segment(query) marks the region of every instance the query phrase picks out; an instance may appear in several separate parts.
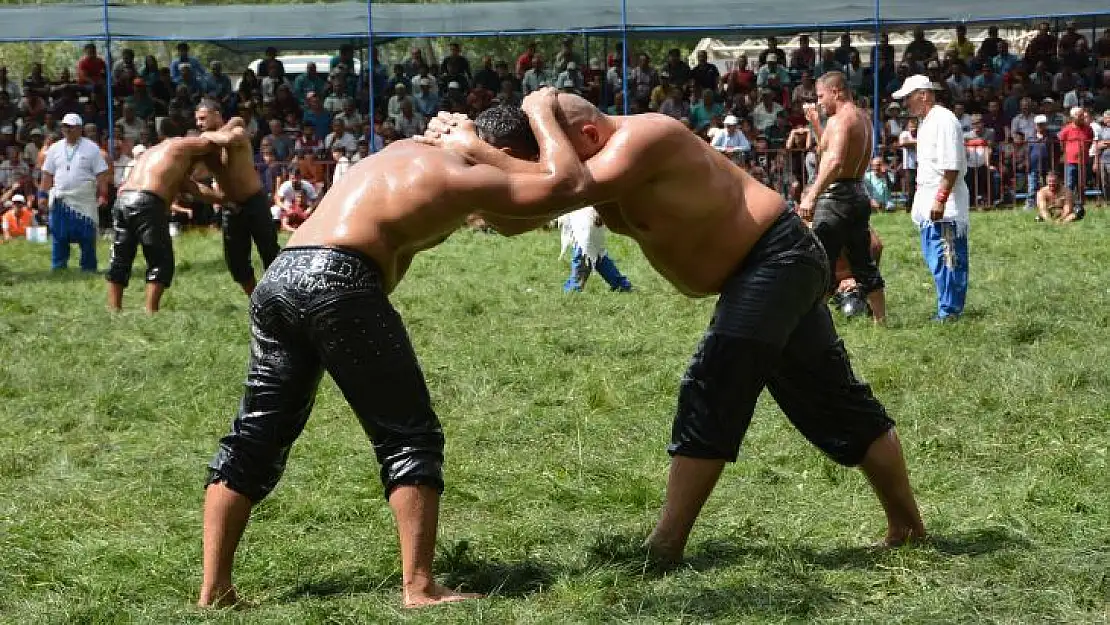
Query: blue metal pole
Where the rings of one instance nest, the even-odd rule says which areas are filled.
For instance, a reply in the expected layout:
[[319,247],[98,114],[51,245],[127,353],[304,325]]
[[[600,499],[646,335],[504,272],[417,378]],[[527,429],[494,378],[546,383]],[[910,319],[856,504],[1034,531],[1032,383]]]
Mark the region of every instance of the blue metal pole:
[[372,4],[373,0],[367,0],[368,55],[369,59],[368,68],[368,77],[369,101],[368,108],[369,130],[370,136],[368,137],[369,147],[370,154],[376,153],[375,132],[375,91],[374,87],[375,79],[375,66],[373,42],[373,17]]
[[628,75],[628,52],[629,54],[628,41],[627,6],[627,0],[621,0],[622,49],[621,62],[623,64],[621,69],[622,81],[623,107],[623,114],[627,116],[629,112]]
[[109,19],[108,0],[102,0],[105,40],[106,80],[106,96],[107,116],[109,136],[108,152],[110,160],[115,161],[114,146],[114,117],[113,94],[113,73],[112,66],[110,24]]
[[872,99],[873,111],[873,155],[877,155],[879,151],[880,131],[880,70],[883,60],[880,44],[881,31],[880,10],[881,0],[875,0],[875,39],[874,43],[875,49],[874,61],[872,69],[873,77],[873,95]]

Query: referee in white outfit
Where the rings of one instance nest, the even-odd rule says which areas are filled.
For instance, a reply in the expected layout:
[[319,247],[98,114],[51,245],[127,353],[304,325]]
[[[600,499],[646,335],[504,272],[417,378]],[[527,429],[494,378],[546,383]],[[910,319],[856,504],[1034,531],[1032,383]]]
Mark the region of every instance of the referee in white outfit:
[[935,321],[957,321],[964,309],[969,277],[968,258],[969,192],[964,179],[967,169],[967,157],[961,124],[952,112],[936,103],[934,90],[938,88],[926,75],[915,75],[906,79],[902,87],[892,96],[904,100],[909,113],[921,119],[917,135],[917,187],[912,206],[911,217],[920,230],[923,255],[934,277],[938,300],[938,307]]
[[55,142],[46,153],[42,169],[42,181],[39,193],[39,199],[48,202],[49,212],[48,224],[52,240],[52,270],[67,269],[71,243],[77,243],[81,249],[80,267],[82,271],[93,272],[97,271],[96,245],[98,217],[98,205],[107,201],[107,193],[110,182],[107,164],[98,145],[94,142],[82,137],[82,118],[72,113],[64,116],[61,124],[64,140]]

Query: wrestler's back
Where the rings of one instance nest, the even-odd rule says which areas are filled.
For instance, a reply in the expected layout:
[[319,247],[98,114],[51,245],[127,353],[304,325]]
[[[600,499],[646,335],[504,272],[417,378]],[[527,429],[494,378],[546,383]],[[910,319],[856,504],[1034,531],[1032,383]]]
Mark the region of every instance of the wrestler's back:
[[680,291],[691,296],[704,296],[717,293],[754,245],[786,208],[781,196],[757,181],[679,123],[660,114],[624,118],[619,132],[638,132],[641,124],[663,124],[663,147],[651,156],[653,175],[636,188],[623,193],[618,200],[624,228],[618,223],[613,229],[636,239],[650,263]]
[[178,195],[181,185],[192,170],[195,162],[191,156],[183,153],[172,141],[165,141],[149,149],[134,163],[128,176],[118,191],[145,191],[153,193],[165,201],[169,205]]
[[383,274],[383,287],[390,292],[403,277],[414,255],[441,242],[462,225],[471,209],[453,196],[450,186],[451,177],[467,167],[466,163],[454,153],[407,140],[392,144],[380,152],[355,164],[325,196],[310,218],[299,227],[288,242],[288,246],[335,246],[360,251],[375,260]]

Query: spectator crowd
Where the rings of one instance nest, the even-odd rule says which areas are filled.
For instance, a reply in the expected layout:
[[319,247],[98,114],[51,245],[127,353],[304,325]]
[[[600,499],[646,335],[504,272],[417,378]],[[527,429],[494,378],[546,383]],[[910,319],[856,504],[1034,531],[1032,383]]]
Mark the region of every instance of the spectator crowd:
[[[81,117],[84,136],[101,146],[117,188],[134,157],[165,138],[194,132],[194,109],[202,96],[218,100],[226,117],[242,116],[257,149],[257,166],[267,192],[274,197],[274,219],[292,230],[307,216],[322,193],[353,164],[394,141],[422,133],[427,120],[442,110],[474,116],[496,103],[519,103],[525,95],[545,85],[580,94],[610,113],[623,113],[626,81],[629,113],[657,112],[675,118],[767,184],[796,199],[815,172],[815,137],[803,114],[803,104],[816,101],[815,79],[830,71],[842,71],[857,96],[869,107],[879,98],[880,149],[866,178],[876,210],[892,210],[914,192],[916,120],[907,117],[891,96],[908,76],[926,73],[940,90],[939,101],[953,110],[964,127],[969,166],[968,183],[977,204],[985,208],[1024,199],[1031,207],[1048,172],[1060,172],[1080,207],[1085,196],[1100,194],[1110,201],[1110,28],[1092,42],[1071,23],[1055,34],[1044,22],[1019,55],[994,27],[977,46],[969,40],[964,26],[956,26],[954,39],[940,50],[919,27],[899,58],[885,33],[874,47],[860,52],[846,33],[837,47],[815,47],[803,33],[788,52],[771,36],[760,53],[741,57],[723,74],[703,50],[692,67],[675,48],[662,59],[630,51],[626,68],[620,44],[603,58],[583,58],[573,38],[563,40],[553,55],[530,42],[516,59],[469,58],[457,42],[443,59],[432,61],[417,47],[404,59],[389,66],[373,48],[368,68],[358,71],[353,47],[343,46],[325,69],[309,63],[304,74],[288,75],[276,49],[268,49],[256,72],[245,68],[236,86],[219,61],[204,63],[182,42],[167,66],[151,55],[140,61],[126,48],[109,67],[92,43],[73,67],[50,77],[38,63],[22,78],[0,69],[0,202],[18,215],[2,222],[22,223],[46,209],[36,200],[43,151],[61,136],[61,119],[72,112]],[[173,207],[179,218],[201,225],[213,223],[217,209],[184,198]],[[115,132],[108,133],[109,81]],[[372,86],[375,106],[369,118]]]

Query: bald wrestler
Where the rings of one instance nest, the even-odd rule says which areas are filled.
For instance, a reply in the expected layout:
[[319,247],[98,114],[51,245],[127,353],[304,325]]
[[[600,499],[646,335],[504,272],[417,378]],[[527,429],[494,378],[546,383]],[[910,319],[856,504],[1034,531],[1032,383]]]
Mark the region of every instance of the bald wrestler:
[[1059,175],[1051,170],[1046,176],[1045,180],[1046,186],[1039,190],[1036,195],[1036,201],[1038,213],[1037,221],[1057,223],[1068,223],[1080,219],[1073,206],[1071,191],[1060,183]]
[[[612,230],[635,238],[650,263],[680,291],[692,298],[720,294],[714,315],[682,381],[668,452],[672,457],[664,510],[646,545],[653,560],[663,565],[679,562],[697,516],[727,462],[735,461],[761,391],[766,386],[792,423],[809,440],[839,464],[862,467],[885,510],[888,526],[885,543],[893,546],[925,535],[893,423],[867,386],[856,378],[824,302],[831,275],[827,258],[815,236],[794,213],[787,211],[782,196],[762,185],[675,120],[663,115],[606,116],[580,97],[564,94],[558,96],[569,136],[586,168],[571,187],[579,189],[573,204],[593,205]],[[424,139],[505,171],[536,171],[537,167],[483,144],[467,121],[446,115],[435,120]]]
[[121,310],[124,291],[129,283],[133,263],[140,244],[147,264],[145,308],[148,313],[158,312],[163,291],[170,286],[175,271],[173,250],[169,230],[169,207],[180,192],[187,192],[219,202],[219,197],[192,181],[189,176],[204,159],[218,152],[225,145],[208,136],[167,139],[148,150],[133,164],[131,172],[121,186],[112,210],[114,236],[109,267],[106,277],[108,284],[108,308],[114,311]]
[[456,153],[407,140],[396,143],[358,163],[328,192],[311,217],[300,226],[258,284],[251,297],[251,353],[245,390],[236,419],[210,464],[204,509],[203,580],[198,603],[205,607],[237,602],[231,574],[235,551],[253,506],[272,491],[282,474],[289,451],[309,417],[321,376],[327,370],[343,393],[372,442],[379,464],[384,494],[394,514],[400,541],[404,606],[414,607],[468,598],[436,583],[432,571],[442,477],[444,437],[404,324],[388,299],[417,253],[441,243],[475,211],[506,233],[536,228],[565,211],[583,167],[555,118],[556,98],[539,94],[524,102],[536,133],[519,107],[496,107],[483,112],[474,123],[485,140],[517,157],[539,159],[536,173],[510,174],[489,166],[473,166]]
[[[276,229],[270,210],[272,202],[265,192],[254,163],[254,153],[250,138],[242,128],[242,120],[234,117],[227,126],[240,129],[229,135],[231,140],[221,158],[209,159],[208,165],[217,182],[217,187],[231,205],[225,205],[222,215],[223,246],[225,263],[233,278],[250,297],[256,283],[251,260],[251,241],[256,245],[264,271],[280,251]],[[225,126],[218,102],[210,98],[203,98],[195,111],[196,127],[203,131],[216,131]]]
[[[856,105],[844,74],[835,71],[824,74],[816,82],[818,105],[807,105],[806,114],[819,136],[818,150],[819,168],[815,181],[799,202],[798,211],[804,220],[812,219],[814,231],[825,249],[831,268],[844,250],[861,292],[866,297],[876,323],[884,323],[886,314],[884,283],[875,260],[869,252],[869,221],[872,207],[862,178],[869,166],[872,147],[872,129],[870,115]],[[827,114],[827,124],[822,131],[818,107]]]

